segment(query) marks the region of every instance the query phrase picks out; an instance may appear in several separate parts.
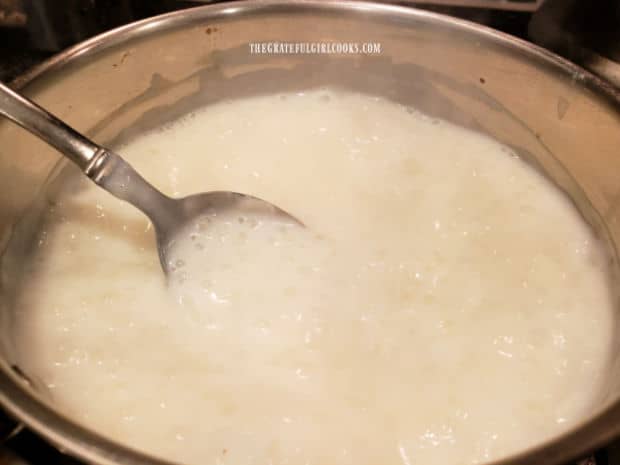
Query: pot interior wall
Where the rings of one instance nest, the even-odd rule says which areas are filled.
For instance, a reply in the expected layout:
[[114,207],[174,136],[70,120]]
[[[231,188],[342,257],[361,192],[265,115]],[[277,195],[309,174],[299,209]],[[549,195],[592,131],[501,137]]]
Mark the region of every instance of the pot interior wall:
[[[360,7],[348,17],[337,15],[329,8],[312,12],[300,6],[294,13],[285,8],[264,9],[259,15],[233,15],[225,10],[210,18],[201,13],[160,27],[139,27],[129,34],[108,39],[105,45],[77,54],[68,64],[53,67],[27,84],[22,91],[97,141],[113,146],[197,108],[220,100],[331,85],[383,96],[489,135],[508,145],[552,178],[570,197],[609,248],[614,287],[619,289],[615,245],[620,243],[620,155],[620,106],[593,88],[587,76],[565,70],[561,64],[551,64],[539,52],[526,54],[521,46],[501,41],[492,33],[478,34],[467,26],[446,24],[429,15],[402,16],[397,21],[384,14],[367,15],[371,7]],[[11,344],[11,294],[18,284],[20,259],[30,246],[28,232],[36,229],[36,212],[23,216],[59,159],[58,154],[22,130],[4,121],[0,126],[0,251],[11,246],[2,263],[0,287],[0,322],[3,331],[2,346],[6,370],[20,361]],[[250,54],[249,42],[380,42],[381,55],[294,55]],[[620,337],[610,356],[609,386],[601,398],[601,408],[620,397]],[[35,373],[26,373],[36,381]]]

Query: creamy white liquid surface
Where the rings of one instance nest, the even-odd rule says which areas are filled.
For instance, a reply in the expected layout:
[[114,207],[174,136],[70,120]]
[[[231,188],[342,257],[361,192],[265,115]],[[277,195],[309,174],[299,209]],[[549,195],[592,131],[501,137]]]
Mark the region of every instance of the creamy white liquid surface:
[[271,201],[306,223],[306,230],[285,223],[230,216],[196,226],[178,247],[178,267],[168,287],[157,260],[152,229],[144,216],[84,180],[53,200],[36,252],[27,266],[28,289],[19,298],[19,338],[24,368],[39,378],[59,409],[87,426],[136,448],[183,463],[245,465],[440,465],[481,463],[530,446],[570,428],[593,408],[603,379],[610,345],[611,300],[600,245],[567,199],[537,173],[495,141],[381,99],[329,90],[220,103],[118,149],[144,176],[167,193],[176,196],[211,190],[238,190]]

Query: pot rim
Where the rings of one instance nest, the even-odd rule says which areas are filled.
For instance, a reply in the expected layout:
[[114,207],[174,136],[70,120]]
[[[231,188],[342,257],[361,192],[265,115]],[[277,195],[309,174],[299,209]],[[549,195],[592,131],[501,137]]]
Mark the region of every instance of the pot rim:
[[[11,86],[17,89],[23,88],[49,72],[61,69],[79,59],[102,51],[132,39],[146,36],[159,29],[171,29],[197,22],[222,19],[241,13],[245,14],[278,12],[329,11],[343,14],[360,12],[417,19],[439,27],[459,30],[483,37],[527,56],[531,59],[571,77],[581,85],[612,105],[620,115],[620,89],[569,61],[545,49],[526,41],[488,27],[464,20],[407,6],[401,6],[357,0],[238,0],[228,2],[199,6],[163,14],[128,24],[103,33],[60,52],[12,81]],[[24,383],[11,373],[4,363],[0,373],[0,405],[21,422],[64,452],[86,462],[104,465],[174,465],[174,463],[135,450],[88,429],[54,411],[24,387]],[[580,457],[620,436],[620,399],[601,412],[562,434],[535,446],[487,465],[527,465],[568,462]]]

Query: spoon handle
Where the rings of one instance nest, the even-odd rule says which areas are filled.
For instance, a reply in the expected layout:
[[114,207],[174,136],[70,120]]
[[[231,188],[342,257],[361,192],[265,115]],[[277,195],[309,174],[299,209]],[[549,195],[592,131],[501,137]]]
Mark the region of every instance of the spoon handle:
[[33,102],[15,92],[0,81],[0,114],[8,118],[39,137],[57,149],[73,162],[88,175],[92,164],[96,157],[97,153],[105,149],[103,149]]
[[96,144],[33,102],[15,92],[0,81],[0,113],[21,126],[52,146],[77,165],[90,179],[116,197],[133,205],[146,214],[160,230],[176,225],[183,219],[182,213],[173,199],[166,196],[149,183],[118,155]]

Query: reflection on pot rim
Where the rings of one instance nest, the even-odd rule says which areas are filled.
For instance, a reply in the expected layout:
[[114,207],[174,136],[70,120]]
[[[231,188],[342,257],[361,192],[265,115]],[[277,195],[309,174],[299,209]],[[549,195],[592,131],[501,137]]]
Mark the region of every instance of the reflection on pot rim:
[[[392,6],[331,2],[265,2],[260,4],[240,2],[232,8],[226,5],[205,6],[191,11],[173,13],[111,31],[63,53],[17,82],[29,93],[42,99],[61,116],[64,111],[80,123],[79,129],[93,128],[99,116],[76,109],[79,100],[93,102],[101,116],[110,114],[141,94],[154,74],[160,71],[166,80],[178,82],[202,68],[221,69],[220,79],[240,76],[253,66],[257,69],[290,68],[291,63],[270,60],[234,65],[212,49],[228,50],[251,40],[270,39],[268,24],[305,38],[313,33],[296,26],[296,22],[314,15],[318,30],[328,30],[345,38],[368,30],[371,25],[386,48],[385,61],[373,63],[375,72],[367,78],[370,83],[377,75],[392,76],[383,82],[394,88],[393,99],[399,100],[410,92],[416,80],[390,74],[394,63],[421,61],[443,69],[443,73],[431,73],[432,78],[455,74],[457,81],[472,86],[484,71],[486,94],[493,96],[525,123],[521,127],[489,110],[488,106],[467,98],[433,79],[431,88],[438,90],[483,130],[512,145],[509,139],[515,139],[561,184],[576,187],[566,173],[571,172],[584,192],[583,198],[574,198],[583,213],[588,213],[587,203],[591,202],[603,218],[613,240],[617,239],[616,184],[609,173],[614,172],[612,155],[618,136],[613,130],[620,121],[618,92],[591,75],[545,51],[494,31],[442,16]],[[161,463],[111,443],[65,420],[36,400],[8,373],[0,375],[0,401],[6,408],[48,439],[83,459],[98,463]],[[524,464],[568,460],[609,440],[620,433],[620,405],[616,401],[606,411],[573,433],[507,462]],[[6,184],[11,193],[6,200],[7,222],[21,210],[57,158],[53,153],[39,152],[40,163],[32,163],[27,174],[13,172]],[[109,127],[99,129],[102,139],[111,139],[143,114],[176,101],[182,96],[172,93],[140,99]],[[30,157],[31,146],[21,134],[13,134],[5,149],[25,163]],[[537,104],[540,109],[553,108],[559,94],[572,104],[564,118],[558,121],[530,110]],[[586,137],[592,150],[587,166],[571,154]],[[202,27],[222,23],[216,38],[199,49],[204,34]],[[521,97],[532,89],[522,83],[535,83],[545,93],[536,93],[537,103]],[[188,79],[186,86],[176,91],[187,96],[201,87],[196,80]],[[133,50],[131,57],[111,72],[111,65],[128,48]],[[161,65],[165,50],[175,52],[174,69]],[[101,89],[108,85],[115,91],[102,99]],[[550,156],[553,152],[567,168],[564,172]],[[333,65],[332,74],[337,74],[338,64],[318,63],[319,69]],[[342,64],[341,72],[361,63],[354,61]],[[589,220],[601,227],[598,215],[593,214]],[[89,81],[89,86],[74,86],[80,79]],[[0,164],[6,164],[10,154],[0,155]],[[546,155],[540,150],[541,143],[550,149]],[[247,20],[256,22],[247,29]]]

